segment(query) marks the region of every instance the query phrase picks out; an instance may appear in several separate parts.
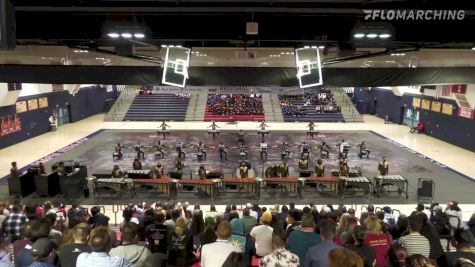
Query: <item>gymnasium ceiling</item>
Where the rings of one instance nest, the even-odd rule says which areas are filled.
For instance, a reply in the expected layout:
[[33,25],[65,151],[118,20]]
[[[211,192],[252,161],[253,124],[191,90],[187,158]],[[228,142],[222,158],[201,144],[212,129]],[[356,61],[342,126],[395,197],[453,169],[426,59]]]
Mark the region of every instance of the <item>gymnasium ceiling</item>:
[[[475,42],[475,9],[470,1],[445,1],[413,0],[409,1],[387,0],[265,0],[241,0],[235,1],[215,0],[14,0],[16,21],[17,49],[13,51],[0,51],[0,64],[127,65],[159,65],[163,58],[162,44],[178,44],[193,48],[192,64],[196,66],[256,66],[265,67],[294,66],[292,51],[296,47],[307,45],[326,46],[321,51],[328,65],[335,67],[397,67],[450,66],[472,66],[475,52],[470,49]],[[395,40],[371,47],[355,47],[351,58],[342,58],[339,48],[348,49],[352,28],[364,18],[363,9],[438,9],[465,10],[465,18],[461,21],[391,21],[395,31]],[[103,24],[110,20],[143,23],[150,29],[150,34],[141,43],[135,43],[137,57],[115,57],[114,44],[102,32]],[[246,35],[245,26],[251,20],[259,23],[259,35]],[[258,56],[254,59],[238,59],[235,54],[245,49],[256,52]],[[390,56],[391,51],[402,51],[398,57]],[[87,53],[73,52],[87,49]]]

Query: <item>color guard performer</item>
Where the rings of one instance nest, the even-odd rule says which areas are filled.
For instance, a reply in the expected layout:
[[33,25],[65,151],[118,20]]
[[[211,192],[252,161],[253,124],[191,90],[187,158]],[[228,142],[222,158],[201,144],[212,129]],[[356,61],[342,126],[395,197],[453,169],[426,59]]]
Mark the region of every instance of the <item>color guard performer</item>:
[[317,134],[318,136],[318,132],[315,131],[315,127],[317,127],[317,126],[314,121],[312,121],[308,124],[309,132],[308,130],[307,135],[309,135],[310,139],[314,139],[314,134]]
[[362,143],[358,145],[359,149],[359,154],[358,154],[361,159],[362,159],[365,154],[368,160],[369,158],[370,152],[366,147],[365,141],[362,141]]
[[327,145],[325,141],[322,140],[322,144],[316,147],[319,149],[320,149],[320,154],[321,156],[325,155],[323,153],[327,154],[326,155],[326,158],[329,158],[329,154],[330,146]]
[[239,130],[238,134],[238,138],[236,142],[236,147],[239,147],[239,143],[241,145],[245,145],[245,143],[244,139],[245,133],[244,134],[243,130]]

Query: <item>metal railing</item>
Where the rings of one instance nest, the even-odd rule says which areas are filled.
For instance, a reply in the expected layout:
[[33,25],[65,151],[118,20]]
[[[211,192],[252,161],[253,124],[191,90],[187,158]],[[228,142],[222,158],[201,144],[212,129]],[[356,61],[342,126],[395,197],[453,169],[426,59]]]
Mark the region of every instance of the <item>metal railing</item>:
[[128,96],[132,95],[130,94],[135,94],[136,88],[132,87],[125,87],[125,89],[121,92],[119,96],[114,103],[108,113],[107,113],[105,118],[107,119],[108,118],[111,120],[115,120],[117,115],[118,111],[120,111],[121,106],[123,105]]

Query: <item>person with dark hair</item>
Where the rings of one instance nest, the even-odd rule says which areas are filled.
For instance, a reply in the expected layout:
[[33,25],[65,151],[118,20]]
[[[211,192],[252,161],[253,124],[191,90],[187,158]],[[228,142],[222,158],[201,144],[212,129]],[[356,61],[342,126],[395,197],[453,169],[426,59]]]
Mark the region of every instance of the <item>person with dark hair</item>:
[[18,178],[19,176],[19,171],[17,166],[17,162],[11,162],[10,177],[13,178]]
[[333,242],[336,232],[336,226],[335,222],[331,219],[324,219],[319,222],[320,235],[322,242],[321,244],[311,247],[308,251],[306,255],[305,263],[305,267],[324,267],[329,266],[328,257],[330,251],[334,249],[340,247]]
[[272,233],[272,244],[274,249],[272,253],[267,255],[263,257],[260,261],[259,267],[273,267],[277,266],[296,267],[300,266],[300,262],[298,256],[285,249],[285,242],[283,236],[275,233]]
[[429,257],[430,251],[430,245],[428,239],[419,233],[422,227],[422,219],[416,214],[414,214],[409,217],[409,234],[400,238],[398,242],[405,247],[409,256],[416,254],[420,254],[426,256],[424,257]]
[[92,251],[90,247],[87,242],[88,242],[88,238],[90,231],[88,225],[85,223],[81,223],[74,226],[72,235],[74,239],[74,243],[65,245],[61,247],[59,254],[59,261],[61,266],[76,266],[76,260],[80,253],[85,252],[90,252]]
[[226,259],[222,265],[222,267],[243,267],[245,266],[244,261],[245,259],[243,253],[233,252],[226,258]]
[[352,232],[353,244],[347,243],[345,245],[346,248],[351,250],[358,254],[363,260],[364,262],[364,266],[367,267],[371,267],[375,266],[376,258],[376,254],[373,248],[369,246],[364,244],[365,234],[366,236],[365,228],[362,226],[356,226],[353,230]]
[[144,263],[146,258],[151,254],[149,249],[145,246],[137,244],[138,236],[138,228],[135,224],[131,223],[127,223],[122,226],[122,244],[119,246],[110,250],[110,256],[119,256],[124,258],[132,264],[133,264],[137,267],[142,267]]
[[95,206],[91,208],[91,216],[89,219],[88,224],[93,228],[97,226],[107,226],[110,219],[109,217],[105,215],[100,212],[101,210],[100,206]]
[[199,210],[194,210],[192,216],[190,228],[193,239],[193,243],[195,248],[201,247],[201,243],[199,238],[199,234],[204,230],[205,226],[203,217],[203,213]]
[[322,242],[320,236],[315,231],[315,224],[313,216],[309,215],[303,215],[301,223],[302,231],[293,231],[288,237],[286,246],[288,250],[297,255],[302,265],[305,261],[305,257],[309,248],[319,244]]
[[229,242],[232,232],[231,226],[229,222],[224,220],[218,225],[216,233],[218,237],[216,241],[212,243],[204,245],[202,248],[201,259],[201,265],[204,267],[221,267],[228,257],[232,252],[238,252],[235,246]]
[[17,240],[13,243],[13,250],[14,260],[16,263],[17,259],[18,254],[19,256],[19,251],[27,246],[30,247],[33,243],[31,240],[31,229],[33,225],[34,224],[38,222],[37,218],[36,220],[31,220],[24,224],[23,228],[23,239]]
[[[46,219],[42,219],[34,222],[31,226],[29,233],[31,244],[42,238],[48,238],[50,231],[50,226],[51,228],[50,222]],[[23,267],[24,266],[28,266],[33,263],[32,246],[28,244],[18,250],[18,254],[16,256],[16,260],[15,265]],[[56,256],[56,253],[49,258],[49,263],[53,263]]]
[[474,237],[471,232],[462,228],[458,228],[460,229],[455,230],[453,237],[451,240],[451,245],[455,247],[456,251],[454,252],[446,252],[445,255],[440,256],[437,260],[438,265],[441,267],[453,267],[459,259],[464,258],[475,262],[475,254],[471,250],[471,246],[474,241]]
[[253,217],[250,215],[250,211],[249,208],[245,208],[242,213],[242,217],[240,220],[242,223],[244,227],[244,232],[245,234],[249,234],[251,231],[253,227],[257,225],[257,220]]
[[3,233],[13,242],[17,240],[22,239],[23,232],[23,228],[24,224],[28,221],[27,217],[21,212],[22,208],[22,204],[14,204],[11,211],[10,212],[5,218],[2,224]]
[[92,252],[88,253],[88,252],[81,253],[78,257],[76,263],[76,267],[92,267],[90,266],[99,267],[132,267],[134,266],[122,257],[109,255],[109,251],[111,250],[113,241],[107,227],[99,226],[92,230],[90,237],[89,242]]
[[429,258],[434,260],[438,258],[445,253],[443,249],[440,241],[440,237],[437,231],[437,230],[428,219],[427,214],[423,212],[414,213],[421,218],[422,222],[422,227],[420,233],[420,234],[428,239],[430,246],[430,251]]
[[139,157],[136,157],[133,162],[132,165],[133,170],[142,170],[142,162],[141,162]]
[[390,266],[395,267],[405,267],[406,265],[406,258],[408,257],[406,249],[400,244],[399,243],[395,243],[388,251],[388,257],[390,265]]
[[395,240],[399,239],[400,237],[405,235],[409,233],[409,221],[407,216],[403,214],[400,214],[397,220],[396,227],[392,229],[391,234],[392,238]]
[[54,244],[47,238],[40,238],[33,243],[31,250],[32,257],[33,261],[29,266],[30,267],[53,267],[56,266],[49,262],[50,257],[54,250]]
[[414,254],[414,255],[407,257],[406,260],[407,267],[435,267],[435,266],[426,256],[419,254]]
[[68,228],[71,229],[77,224],[84,222],[86,214],[85,210],[81,207],[80,202],[78,199],[77,201],[73,202],[72,206],[71,207],[67,212],[68,224]]
[[164,225],[165,217],[163,213],[160,212],[156,214],[154,223],[149,225],[145,228],[145,239],[148,243],[152,253],[160,252],[161,253],[166,254],[168,245],[168,229],[166,225]]
[[167,220],[166,220],[164,224],[172,230],[175,228],[175,224],[179,217],[180,219],[181,215],[181,208],[174,208],[171,212],[171,218]]
[[302,229],[302,227],[300,221],[300,213],[296,210],[292,210],[288,213],[287,220],[288,226],[287,224],[286,232],[287,236],[291,236],[289,235],[294,231],[301,231]]

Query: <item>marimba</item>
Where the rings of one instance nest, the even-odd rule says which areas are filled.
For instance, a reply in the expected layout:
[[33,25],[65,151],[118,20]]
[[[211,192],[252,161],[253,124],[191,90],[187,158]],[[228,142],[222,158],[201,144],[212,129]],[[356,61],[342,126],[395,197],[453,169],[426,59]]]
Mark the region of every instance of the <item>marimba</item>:
[[137,179],[135,178],[140,178],[142,179],[151,177],[150,170],[125,170],[124,173],[125,176],[126,174],[128,178]]
[[295,193],[300,199],[301,197],[301,189],[299,183],[299,179],[296,177],[270,177],[272,178],[268,178],[260,179],[261,187],[265,187],[269,185],[276,185],[281,188],[284,189],[284,187],[287,191]]
[[366,195],[372,196],[373,189],[373,185],[371,181],[366,177],[362,176],[358,177],[353,177],[345,178],[341,177],[339,178],[342,185],[342,189],[340,192],[341,197],[345,191],[346,192],[348,188],[353,188],[355,187],[361,189],[365,192]]
[[136,179],[134,180],[134,184],[145,185],[151,186],[152,188],[157,190],[157,191],[165,193],[167,195],[168,199],[172,198],[176,196],[176,185],[177,181],[176,179],[166,178],[159,178],[155,179]]
[[[349,171],[349,177],[361,177],[362,175],[361,169],[359,168],[350,168]],[[340,173],[338,169],[332,169],[331,172],[331,176],[340,176]]]
[[[406,200],[408,197],[408,180],[400,175],[380,175],[373,178],[374,185],[373,185],[375,193],[379,196],[379,192],[385,191],[388,192],[398,192],[398,194],[405,192]],[[393,190],[393,191],[390,190],[390,186],[394,186],[397,187],[397,191]],[[386,189],[383,188],[386,186]]]
[[130,192],[130,196],[133,197],[134,193],[133,184],[134,183],[133,179],[123,178],[102,178],[98,179],[94,179],[94,195],[95,197],[98,192],[100,197],[100,191],[107,189],[110,189],[120,196],[123,196],[128,191]]
[[336,194],[338,194],[338,187],[339,181],[338,177],[334,176],[329,176],[327,177],[310,177],[300,178],[301,181],[304,187],[305,186],[311,184],[316,184],[318,188],[318,186],[322,185],[326,188],[328,188]]
[[259,184],[257,180],[254,178],[224,178],[219,181],[223,184],[224,187],[228,185],[236,185],[239,189],[243,189],[251,194],[257,199],[258,199],[259,195],[258,193],[260,188],[259,189]]
[[183,180],[179,180],[176,182],[182,186],[187,186],[196,187],[204,192],[210,196],[214,199],[215,198],[216,184],[219,183],[219,179],[205,179],[195,180],[189,179],[185,179]]

